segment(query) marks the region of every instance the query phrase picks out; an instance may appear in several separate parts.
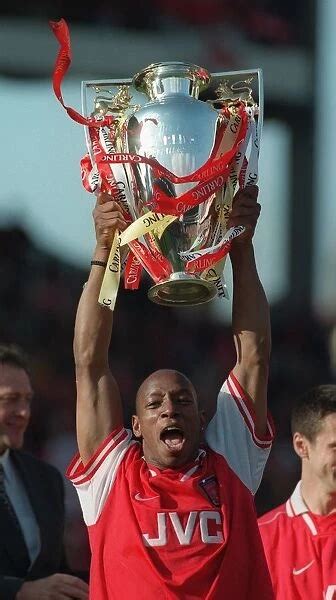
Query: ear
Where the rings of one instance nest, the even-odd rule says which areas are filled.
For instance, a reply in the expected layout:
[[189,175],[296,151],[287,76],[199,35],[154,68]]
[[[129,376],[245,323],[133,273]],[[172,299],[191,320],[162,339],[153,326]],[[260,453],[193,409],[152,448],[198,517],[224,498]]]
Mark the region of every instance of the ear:
[[297,454],[301,460],[304,459],[309,458],[309,442],[305,436],[298,432],[295,432],[293,436],[293,443],[294,449]]
[[133,415],[132,418],[132,427],[135,437],[139,438],[142,436],[140,423],[137,415]]
[[204,431],[206,424],[206,419],[205,412],[203,409],[199,411],[199,415],[200,421],[201,431]]

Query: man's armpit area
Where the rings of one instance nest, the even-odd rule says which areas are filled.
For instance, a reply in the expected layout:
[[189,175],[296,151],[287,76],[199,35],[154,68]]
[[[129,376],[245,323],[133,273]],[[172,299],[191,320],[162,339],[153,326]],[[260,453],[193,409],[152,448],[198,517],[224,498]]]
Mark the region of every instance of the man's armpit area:
[[108,496],[113,486],[119,466],[132,443],[132,436],[131,432],[123,427],[119,427],[110,434],[100,446],[86,465],[83,464],[78,453],[71,462],[66,473],[67,478],[73,483],[76,488],[81,506],[85,523],[89,526],[94,524],[98,519],[102,511]]

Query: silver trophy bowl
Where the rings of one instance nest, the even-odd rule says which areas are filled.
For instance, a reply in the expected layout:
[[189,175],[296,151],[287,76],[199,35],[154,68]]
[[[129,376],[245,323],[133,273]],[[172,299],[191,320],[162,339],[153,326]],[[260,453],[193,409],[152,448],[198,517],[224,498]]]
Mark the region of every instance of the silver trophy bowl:
[[[205,163],[210,156],[215,142],[218,119],[218,112],[210,104],[198,101],[199,92],[208,86],[211,75],[203,70],[199,76],[200,67],[183,63],[159,63],[146,68],[134,77],[133,82],[135,89],[146,94],[150,100],[139,109],[128,121],[127,134],[127,150],[133,153],[154,158],[163,166],[178,176],[190,175]],[[216,295],[217,291],[213,283],[184,272],[184,264],[180,257],[180,252],[186,252],[192,245],[196,237],[199,217],[199,206],[188,211],[170,226],[158,243],[159,248],[173,266],[173,272],[167,281],[160,282],[149,290],[149,298],[160,304],[179,304],[194,305],[209,301]],[[134,169],[139,196],[137,212],[141,212],[143,202],[150,204],[154,192],[153,183],[174,198],[193,188],[195,183],[175,184],[164,178],[153,178],[153,170],[149,165],[139,164]]]

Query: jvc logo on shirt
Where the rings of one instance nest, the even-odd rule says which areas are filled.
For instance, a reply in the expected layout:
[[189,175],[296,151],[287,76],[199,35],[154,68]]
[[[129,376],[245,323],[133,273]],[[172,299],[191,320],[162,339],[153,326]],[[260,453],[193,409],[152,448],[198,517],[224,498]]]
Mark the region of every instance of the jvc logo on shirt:
[[[162,512],[157,513],[157,531],[158,533],[156,537],[152,537],[147,533],[143,533],[142,537],[145,545],[153,547],[165,546],[173,540],[168,540],[168,535],[172,535],[176,538],[180,545],[190,545],[197,524],[199,521],[200,541],[205,544],[219,544],[223,542],[221,514],[217,511],[190,511],[185,528],[181,522],[177,512],[170,512],[166,513]],[[174,534],[169,534],[168,525],[170,520]]]
[[336,597],[336,585],[329,585],[325,594],[324,597],[325,600],[334,600]]

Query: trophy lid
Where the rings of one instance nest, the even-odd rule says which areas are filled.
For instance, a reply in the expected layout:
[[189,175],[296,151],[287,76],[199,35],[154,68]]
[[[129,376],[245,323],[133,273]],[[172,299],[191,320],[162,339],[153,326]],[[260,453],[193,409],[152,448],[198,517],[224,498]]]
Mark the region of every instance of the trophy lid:
[[181,62],[161,62],[152,64],[142,70],[133,77],[132,83],[137,90],[145,93],[151,98],[176,93],[184,93],[190,96],[197,97],[199,93],[207,88],[211,79],[210,73],[204,68],[193,64]]

